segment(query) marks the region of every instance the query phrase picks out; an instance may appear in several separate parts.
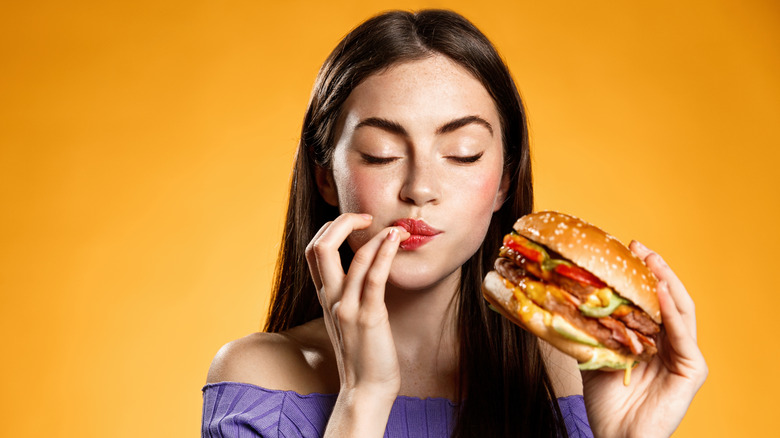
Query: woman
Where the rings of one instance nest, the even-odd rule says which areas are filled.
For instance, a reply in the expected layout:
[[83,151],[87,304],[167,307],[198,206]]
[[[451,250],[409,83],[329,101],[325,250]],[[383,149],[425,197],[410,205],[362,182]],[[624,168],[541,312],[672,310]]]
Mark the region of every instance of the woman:
[[390,12],[369,20],[348,34],[330,55],[320,71],[305,118],[291,186],[287,218],[266,330],[225,345],[212,363],[204,393],[204,436],[291,436],[521,436],[589,436],[588,418],[596,436],[668,436],[676,428],[708,371],[696,344],[694,306],[681,283],[660,257],[635,242],[630,246],[662,280],[659,294],[666,330],[657,359],[634,369],[631,389],[622,388],[622,375],[596,371],[580,375],[573,360],[548,347],[487,308],[479,284],[496,256],[501,238],[517,218],[532,211],[533,202],[527,129],[523,106],[509,72],[488,40],[465,19],[449,11]]

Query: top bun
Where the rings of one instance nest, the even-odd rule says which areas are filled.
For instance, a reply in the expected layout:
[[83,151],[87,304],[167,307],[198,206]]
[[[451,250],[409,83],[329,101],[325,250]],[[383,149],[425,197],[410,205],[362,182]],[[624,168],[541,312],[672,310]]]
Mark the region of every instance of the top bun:
[[617,239],[595,226],[575,217],[552,211],[543,211],[524,216],[516,221],[514,228],[517,233],[554,251],[590,272],[612,288],[621,296],[631,301],[645,312],[657,323],[662,324],[659,303],[656,290],[658,280],[645,264]]

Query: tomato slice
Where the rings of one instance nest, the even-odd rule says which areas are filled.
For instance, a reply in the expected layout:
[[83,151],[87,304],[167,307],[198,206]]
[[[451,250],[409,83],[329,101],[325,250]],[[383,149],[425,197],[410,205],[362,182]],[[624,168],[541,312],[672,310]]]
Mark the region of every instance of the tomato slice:
[[561,264],[555,267],[555,272],[574,280],[600,288],[606,287],[606,284],[589,272],[583,269],[573,265],[569,266]]
[[504,240],[504,244],[505,246],[514,250],[521,254],[530,260],[540,263],[543,261],[543,255],[538,251],[527,247],[518,242],[510,237]]

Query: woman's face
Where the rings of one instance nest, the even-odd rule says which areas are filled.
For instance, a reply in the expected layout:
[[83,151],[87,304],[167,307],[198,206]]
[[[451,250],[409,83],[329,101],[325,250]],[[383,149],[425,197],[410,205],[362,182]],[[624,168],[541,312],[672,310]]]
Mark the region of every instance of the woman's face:
[[441,54],[422,60],[398,64],[383,72],[370,76],[353,90],[343,107],[332,160],[332,177],[321,183],[321,191],[328,202],[338,205],[341,212],[369,213],[374,219],[370,228],[351,233],[347,241],[354,251],[383,228],[395,225],[407,228],[413,235],[403,243],[392,265],[389,282],[396,287],[412,290],[430,287],[459,274],[459,269],[478,249],[487,231],[493,212],[500,208],[506,189],[506,181],[502,186],[503,152],[501,125],[495,105],[486,89],[463,68]]

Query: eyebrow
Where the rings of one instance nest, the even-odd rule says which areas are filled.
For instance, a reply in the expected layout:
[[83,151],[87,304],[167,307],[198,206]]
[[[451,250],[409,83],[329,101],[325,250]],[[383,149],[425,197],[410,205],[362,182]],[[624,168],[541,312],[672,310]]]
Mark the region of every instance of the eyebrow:
[[[439,135],[448,133],[470,124],[476,124],[484,126],[493,137],[493,129],[490,123],[478,116],[474,115],[470,115],[449,121],[436,129],[436,134]],[[355,130],[365,126],[375,127],[389,132],[395,134],[408,137],[408,133],[398,122],[376,117],[370,117],[360,121],[356,126]]]

